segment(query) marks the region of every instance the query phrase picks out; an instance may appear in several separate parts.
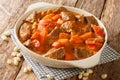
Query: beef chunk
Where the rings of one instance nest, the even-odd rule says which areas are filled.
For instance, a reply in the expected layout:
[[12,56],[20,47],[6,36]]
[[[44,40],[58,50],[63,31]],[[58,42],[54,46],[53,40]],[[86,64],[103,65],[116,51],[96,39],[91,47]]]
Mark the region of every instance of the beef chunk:
[[83,48],[75,48],[75,56],[77,59],[81,59],[89,57],[93,55],[93,52],[87,50]]
[[67,32],[73,32],[71,31],[76,30],[77,26],[76,22],[74,21],[68,21],[64,22],[61,26],[61,30]]
[[79,23],[84,24],[85,22],[84,15],[80,14],[79,15],[75,15],[75,16],[79,22]]
[[67,9],[63,7],[61,7],[57,8],[54,12],[56,14],[58,14],[62,11],[67,11]]
[[75,17],[72,13],[68,12],[61,12],[62,20],[65,21],[70,21],[68,20],[74,21],[77,19]]
[[47,57],[55,59],[63,60],[64,58],[64,48],[62,47],[57,49],[54,48],[50,49],[47,53],[42,56]]
[[98,23],[96,19],[92,16],[85,16],[85,19],[88,24],[88,25],[95,24],[93,25],[98,25]]
[[27,18],[26,20],[32,22],[36,21],[37,19],[38,18],[41,16],[38,17],[38,15],[36,11],[33,11]]
[[47,37],[47,41],[46,42],[50,45],[58,39],[60,31],[60,28],[59,27],[55,27],[48,35]]
[[59,27],[55,27],[48,35],[48,37],[54,38],[58,37],[58,36],[60,32],[60,28]]
[[28,23],[23,23],[22,26],[21,25],[19,32],[20,30],[19,35],[22,41],[25,41],[30,38],[32,30],[31,32],[31,28]]

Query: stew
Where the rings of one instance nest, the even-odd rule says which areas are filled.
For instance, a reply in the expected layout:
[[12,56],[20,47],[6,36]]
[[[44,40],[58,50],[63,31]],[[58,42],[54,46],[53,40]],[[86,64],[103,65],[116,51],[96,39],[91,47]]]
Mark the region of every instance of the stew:
[[52,9],[40,12],[35,11],[28,16],[23,22],[19,30],[19,38],[23,45],[30,49],[31,50],[45,57],[62,60],[77,60],[86,58],[96,54],[97,50],[98,52],[102,46],[104,42],[104,36],[105,38],[104,30],[99,26],[97,21],[96,20],[93,16],[85,16],[82,14],[80,14],[70,11],[63,7],[59,7],[57,8],[52,10]]

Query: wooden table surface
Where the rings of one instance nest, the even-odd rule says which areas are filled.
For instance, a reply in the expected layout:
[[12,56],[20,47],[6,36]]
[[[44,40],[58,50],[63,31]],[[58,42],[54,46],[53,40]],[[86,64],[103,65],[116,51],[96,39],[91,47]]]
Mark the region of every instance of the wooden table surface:
[[[38,2],[46,2],[56,4],[60,4],[70,6],[72,6],[83,9],[87,11],[88,11],[96,16],[103,22],[107,29],[108,33],[108,44],[114,49],[118,52],[120,53],[120,15],[120,0],[0,0],[0,34],[9,29],[14,27],[15,22],[25,11],[30,4]],[[6,63],[9,58],[11,58],[11,56],[10,56],[13,50],[14,46],[15,46],[10,38],[8,42],[2,41],[1,37],[0,40],[0,80],[38,80],[35,74],[32,72],[28,74],[25,74],[23,71],[24,67],[25,67],[28,65],[24,59],[22,60],[18,66],[11,66]],[[89,76],[89,80],[103,80],[99,77],[102,73],[106,73],[108,74],[108,78],[105,80],[120,80],[120,59],[119,59],[112,62],[97,66],[93,68],[94,72],[93,74]],[[66,80],[75,80],[78,78],[75,76],[73,77]]]

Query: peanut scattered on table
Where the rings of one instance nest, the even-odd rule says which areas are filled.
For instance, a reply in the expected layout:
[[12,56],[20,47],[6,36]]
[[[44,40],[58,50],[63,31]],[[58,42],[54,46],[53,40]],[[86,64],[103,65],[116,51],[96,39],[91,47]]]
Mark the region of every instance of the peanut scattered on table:
[[27,73],[32,71],[32,68],[29,66],[28,66],[24,68],[23,72]]
[[8,39],[5,35],[1,35],[1,37],[3,40],[4,41],[8,41]]
[[12,64],[17,66],[21,60],[22,55],[19,51],[19,48],[18,47],[14,47],[13,51],[15,51],[11,53],[12,58],[13,57],[10,61],[10,58],[7,62],[8,64]]
[[11,35],[9,31],[8,30],[4,32],[3,35],[7,36],[8,37]]
[[88,80],[89,75],[93,73],[93,70],[92,69],[88,69],[85,71],[83,71],[79,73],[78,78],[84,80]]
[[8,58],[7,63],[11,65],[13,63],[11,59],[9,59]]
[[107,78],[107,74],[102,74],[101,77],[102,79],[106,79]]
[[8,41],[8,37],[11,35],[9,31],[5,31],[1,36],[1,37],[3,40],[4,41]]
[[19,48],[17,47],[18,46],[14,47],[13,51],[18,52],[19,52]]

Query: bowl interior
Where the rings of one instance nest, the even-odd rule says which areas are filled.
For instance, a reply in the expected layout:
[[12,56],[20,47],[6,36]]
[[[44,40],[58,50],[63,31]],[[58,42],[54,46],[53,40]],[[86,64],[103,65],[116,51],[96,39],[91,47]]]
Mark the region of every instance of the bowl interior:
[[64,7],[71,11],[82,14],[86,16],[94,16],[94,17],[98,22],[99,26],[103,28],[104,29],[105,37],[105,41],[102,47],[97,53],[90,57],[84,59],[71,61],[59,60],[49,58],[45,57],[42,56],[37,54],[34,52],[30,50],[24,46],[22,44],[19,40],[18,37],[18,32],[23,20],[27,18],[32,12],[33,11],[39,11],[37,12],[45,11],[49,9],[56,9],[54,8],[59,7],[61,6],[53,5],[54,6],[49,6],[37,8],[33,10],[31,10],[23,14],[16,23],[15,28],[15,36],[17,40],[17,42],[21,48],[25,50],[25,52],[26,50],[28,54],[33,56],[30,57],[35,58],[36,58],[37,55],[37,58],[44,58],[44,60],[48,60],[53,61],[60,62],[64,63],[62,62],[67,63],[72,63],[76,61],[83,61],[88,59],[88,60],[95,56],[95,55],[100,54],[104,47],[105,47],[107,40],[107,32],[105,27],[99,19],[97,18],[92,14],[90,14],[90,13],[83,10],[71,7],[65,6]]

